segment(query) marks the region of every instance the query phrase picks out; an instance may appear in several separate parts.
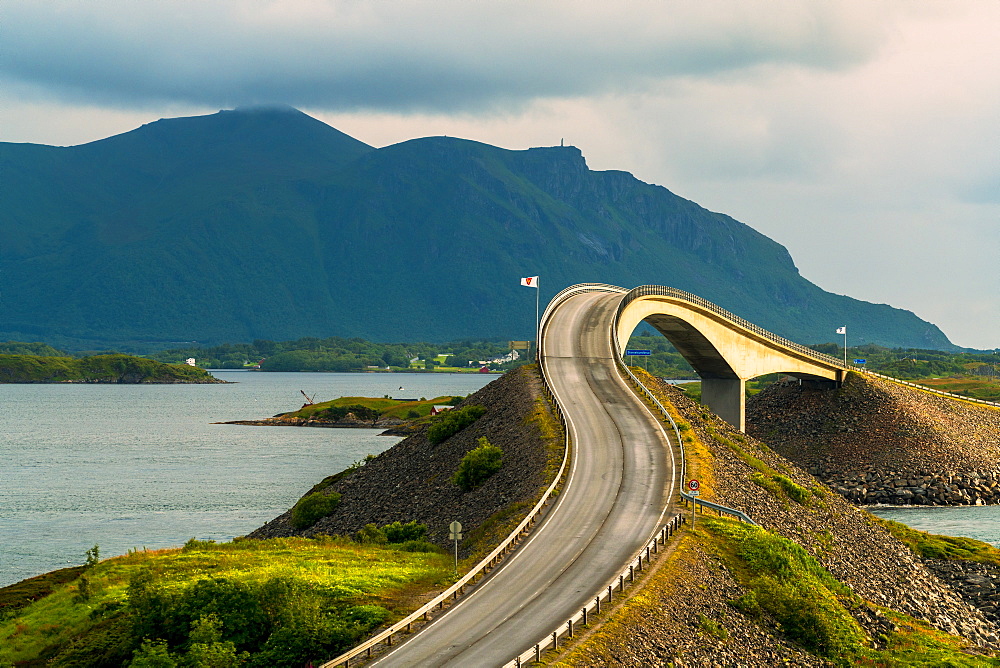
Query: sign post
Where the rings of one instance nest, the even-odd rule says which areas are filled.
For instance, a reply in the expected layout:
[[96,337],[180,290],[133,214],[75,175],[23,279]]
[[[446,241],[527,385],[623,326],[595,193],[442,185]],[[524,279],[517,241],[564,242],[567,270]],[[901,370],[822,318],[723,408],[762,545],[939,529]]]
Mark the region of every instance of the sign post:
[[458,541],[462,539],[462,524],[458,521],[454,521],[449,525],[450,533],[449,538],[454,541],[455,576],[457,576],[458,572]]
[[[628,356],[638,356],[647,357],[651,355],[651,350],[635,349],[626,349],[625,353],[627,357]],[[646,365],[644,359],[644,370],[646,370]]]
[[[687,482],[687,487],[691,496],[696,497],[700,495],[700,482],[696,479],[692,479]],[[696,518],[697,499],[692,499],[692,514],[691,525],[693,530],[695,528]]]

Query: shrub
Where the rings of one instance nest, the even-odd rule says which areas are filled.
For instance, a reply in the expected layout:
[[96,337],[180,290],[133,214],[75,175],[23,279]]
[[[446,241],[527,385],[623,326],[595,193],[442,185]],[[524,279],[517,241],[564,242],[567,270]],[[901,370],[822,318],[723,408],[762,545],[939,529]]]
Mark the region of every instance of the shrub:
[[470,491],[481,484],[499,470],[502,465],[502,450],[498,447],[491,444],[482,436],[479,440],[479,446],[467,453],[463,459],[451,480],[464,491]]
[[433,444],[438,444],[473,423],[485,413],[485,407],[478,405],[473,405],[458,409],[453,409],[440,415],[428,430],[427,435],[429,441]]
[[388,542],[385,532],[373,523],[369,523],[355,534],[356,541],[363,544],[384,544]]
[[336,492],[325,494],[321,492],[315,492],[305,496],[296,503],[292,510],[291,517],[291,523],[295,529],[304,529],[313,525],[320,519],[330,514],[340,503],[341,495]]
[[418,541],[423,539],[427,532],[427,526],[414,521],[404,524],[398,521],[383,526],[382,530],[385,534],[387,542],[392,544],[399,543],[404,543],[408,541]]

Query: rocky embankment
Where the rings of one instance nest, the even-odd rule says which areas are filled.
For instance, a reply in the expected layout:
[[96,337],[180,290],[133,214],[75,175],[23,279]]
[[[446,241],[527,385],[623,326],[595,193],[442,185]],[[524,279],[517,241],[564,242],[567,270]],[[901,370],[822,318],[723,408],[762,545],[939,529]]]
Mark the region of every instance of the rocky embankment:
[[[431,444],[426,436],[426,426],[347,475],[332,475],[313,488],[341,494],[341,501],[333,513],[305,530],[296,530],[290,523],[290,510],[250,534],[251,538],[325,534],[350,535],[369,524],[416,521],[427,525],[430,540],[442,545],[448,544],[448,525],[455,520],[462,522],[466,537],[475,540],[475,531],[491,520],[494,524],[526,512],[554,473],[546,470],[552,456],[561,461],[562,436],[545,439],[533,416],[540,402],[541,383],[536,367],[522,367],[504,375],[464,400],[458,407],[480,405],[486,408],[485,414],[469,426],[439,444]],[[502,469],[476,489],[465,493],[450,480],[465,454],[477,446],[481,436],[504,451]],[[462,553],[475,546],[463,544]]]
[[[982,598],[970,598],[964,587],[981,576],[975,564],[925,563],[871,515],[823,489],[813,477],[755,439],[741,434],[669,385],[658,388],[690,426],[686,432],[691,476],[702,480],[703,497],[742,510],[769,532],[793,541],[819,562],[834,578],[865,600],[848,610],[876,650],[886,647],[887,637],[899,627],[890,613],[902,613],[964,640],[969,653],[994,652],[1000,642],[1000,628]],[[749,614],[733,603],[748,592],[728,565],[727,548],[720,549],[702,527],[696,534],[682,533],[671,553],[636,593],[606,620],[603,626],[564,656],[559,666],[629,666],[672,665],[676,667],[713,666],[833,665],[787,637],[772,617]],[[778,473],[808,492],[808,498],[798,502],[770,483]]]
[[1000,624],[1000,565],[954,560],[926,560],[925,565],[964,599],[981,612],[985,618],[996,624]]
[[853,372],[840,389],[814,389],[792,381],[772,385],[747,402],[747,432],[813,474],[850,501],[859,504],[936,505],[978,505],[1000,503],[1000,409],[954,399]]

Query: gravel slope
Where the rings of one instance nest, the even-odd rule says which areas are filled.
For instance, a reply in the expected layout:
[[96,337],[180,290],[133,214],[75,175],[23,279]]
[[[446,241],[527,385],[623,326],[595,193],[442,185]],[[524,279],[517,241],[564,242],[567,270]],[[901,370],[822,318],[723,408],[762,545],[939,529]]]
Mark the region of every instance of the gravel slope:
[[815,475],[857,504],[879,503],[933,505],[959,505],[1000,503],[1000,409],[956,400],[870,376],[852,372],[842,388],[831,390],[812,389],[793,382],[772,385],[747,402],[747,433],[768,443],[770,447]]
[[[295,530],[290,523],[290,510],[250,534],[251,538],[324,534],[351,534],[369,523],[384,525],[395,521],[408,522],[414,520],[429,526],[429,540],[448,546],[448,525],[455,520],[462,522],[466,537],[492,515],[516,503],[534,501],[545,484],[552,479],[544,477],[547,460],[546,444],[536,425],[527,423],[540,395],[541,382],[536,367],[522,367],[499,378],[469,397],[460,406],[483,405],[487,412],[473,424],[438,445],[431,445],[423,431],[408,437],[351,474],[338,480],[323,490],[339,492],[343,498],[334,513],[304,530]],[[503,450],[503,465],[500,471],[475,490],[463,493],[450,479],[465,454],[477,446],[481,435]]]

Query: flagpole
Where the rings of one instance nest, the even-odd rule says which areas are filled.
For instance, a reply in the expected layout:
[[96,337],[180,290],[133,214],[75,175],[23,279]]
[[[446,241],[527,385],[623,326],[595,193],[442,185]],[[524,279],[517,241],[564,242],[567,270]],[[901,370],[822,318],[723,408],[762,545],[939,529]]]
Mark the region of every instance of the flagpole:
[[847,367],[847,328],[845,325],[844,330],[844,366]]
[[539,352],[538,348],[539,344],[539,329],[540,325],[539,314],[540,292],[540,287],[536,278],[536,321],[535,358],[534,360],[537,364]]

